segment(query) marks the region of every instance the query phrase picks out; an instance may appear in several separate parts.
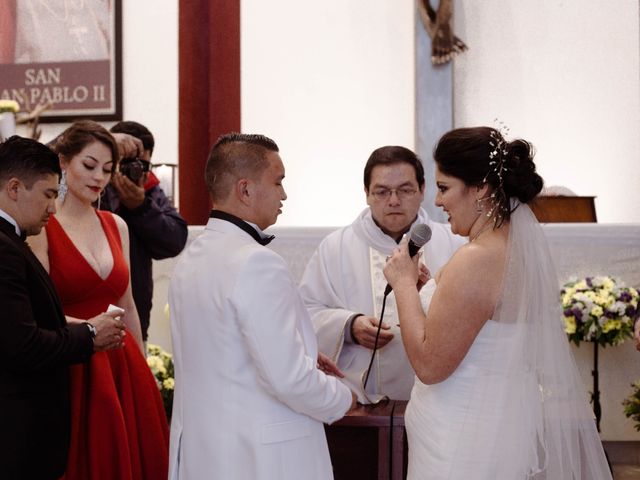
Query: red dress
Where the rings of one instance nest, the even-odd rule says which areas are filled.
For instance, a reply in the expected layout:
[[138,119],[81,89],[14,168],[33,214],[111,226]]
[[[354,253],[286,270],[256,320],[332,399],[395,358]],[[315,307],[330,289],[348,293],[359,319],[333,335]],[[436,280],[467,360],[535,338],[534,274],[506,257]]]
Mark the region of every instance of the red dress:
[[[133,337],[128,333],[123,348],[94,354],[89,363],[71,366],[71,402],[72,416],[70,449],[65,480],[155,480],[167,478],[168,466],[168,426],[157,384]],[[109,304],[115,304],[125,292],[129,281],[129,273],[122,249],[118,228],[111,212],[97,211],[114,259],[113,269],[104,281],[84,258],[66,234],[54,216],[50,218],[46,230],[49,247],[50,274],[61,298],[65,314],[79,319],[88,319],[106,311]]]

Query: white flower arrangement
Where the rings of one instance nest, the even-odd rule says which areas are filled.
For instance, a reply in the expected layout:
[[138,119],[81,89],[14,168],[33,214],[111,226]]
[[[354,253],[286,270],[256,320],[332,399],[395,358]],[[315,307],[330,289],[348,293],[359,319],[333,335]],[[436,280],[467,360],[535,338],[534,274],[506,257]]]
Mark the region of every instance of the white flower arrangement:
[[147,344],[147,363],[155,378],[163,401],[167,418],[170,418],[172,408],[175,383],[174,378],[174,367],[172,355],[162,349],[159,345]]
[[583,279],[572,278],[564,286],[561,293],[563,312],[564,329],[569,339],[577,345],[582,341],[596,342],[601,345],[618,345],[622,343],[628,338],[632,338],[634,321],[638,313],[638,307],[639,295],[636,289],[624,286],[622,282],[608,276],[596,276]]
[[17,101],[6,99],[0,99],[0,113],[9,112],[14,113],[14,114],[19,112],[20,111],[20,107]]

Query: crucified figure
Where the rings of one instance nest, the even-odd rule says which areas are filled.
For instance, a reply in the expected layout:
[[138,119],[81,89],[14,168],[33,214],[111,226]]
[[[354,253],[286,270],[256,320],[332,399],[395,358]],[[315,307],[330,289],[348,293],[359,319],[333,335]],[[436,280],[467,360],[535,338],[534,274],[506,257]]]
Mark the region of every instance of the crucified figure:
[[455,54],[465,51],[467,47],[465,43],[452,33],[450,22],[452,15],[452,0],[440,0],[437,13],[430,4],[430,0],[417,0],[419,13],[426,30],[432,41],[432,54],[431,59],[433,64],[437,65],[449,62]]

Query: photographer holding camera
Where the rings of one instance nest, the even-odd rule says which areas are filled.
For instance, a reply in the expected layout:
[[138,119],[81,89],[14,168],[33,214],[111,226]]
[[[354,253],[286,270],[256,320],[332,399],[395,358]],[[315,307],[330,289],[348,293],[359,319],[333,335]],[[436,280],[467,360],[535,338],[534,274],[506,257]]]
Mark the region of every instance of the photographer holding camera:
[[111,211],[124,219],[129,228],[131,277],[133,296],[140,318],[143,340],[147,341],[153,292],[152,259],[162,259],[177,256],[185,246],[187,238],[187,223],[170,203],[160,186],[157,178],[150,170],[152,152],[155,144],[153,134],[144,126],[134,121],[121,121],[109,129],[115,138],[122,156],[118,170],[112,176],[111,182],[106,188],[99,204],[99,209]]

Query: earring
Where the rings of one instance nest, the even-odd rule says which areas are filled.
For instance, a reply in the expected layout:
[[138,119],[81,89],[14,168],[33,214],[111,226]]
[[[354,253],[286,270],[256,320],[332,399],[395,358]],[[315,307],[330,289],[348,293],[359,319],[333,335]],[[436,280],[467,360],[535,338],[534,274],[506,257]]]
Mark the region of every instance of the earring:
[[66,178],[66,172],[63,168],[61,172],[61,177],[59,182],[58,197],[61,203],[64,203],[65,197],[67,193],[68,189]]
[[478,213],[482,213],[483,209],[482,200],[480,199],[476,199],[475,204],[477,214]]
[[105,190],[101,191],[99,197],[98,196],[97,206],[97,210],[100,210],[101,201],[102,195],[104,191]]
[[[494,214],[496,210],[497,205],[495,192],[494,192],[489,196],[491,208],[487,213],[486,215],[489,219],[490,218],[495,215]],[[494,217],[494,221],[496,220]]]

